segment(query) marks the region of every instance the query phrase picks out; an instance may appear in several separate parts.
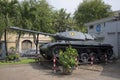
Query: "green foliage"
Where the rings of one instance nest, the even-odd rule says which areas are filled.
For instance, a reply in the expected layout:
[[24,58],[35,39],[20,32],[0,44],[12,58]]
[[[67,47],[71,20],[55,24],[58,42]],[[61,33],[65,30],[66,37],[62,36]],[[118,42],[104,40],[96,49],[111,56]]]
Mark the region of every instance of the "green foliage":
[[26,64],[35,62],[35,60],[33,59],[21,59],[21,60],[13,63],[8,61],[9,62],[1,61],[0,60],[0,65],[9,65],[12,64],[10,65],[15,64]]
[[65,31],[67,27],[68,24],[69,26],[70,17],[70,13],[66,13],[66,10],[62,8],[63,9],[57,10],[59,11],[54,11],[53,15],[54,21],[54,25],[56,33],[57,32]]
[[18,5],[15,5],[19,2],[16,0],[10,0],[12,1],[6,0],[0,0],[0,39],[4,31],[4,29],[5,29],[12,25],[13,25],[13,20],[14,22],[15,17],[17,14],[17,7],[16,6]]
[[78,53],[76,49],[73,49],[70,45],[67,49],[66,47],[66,51],[62,52],[64,51],[60,51],[59,55],[59,59],[61,63],[63,66],[64,67],[69,69],[70,68],[75,67],[73,66],[77,65],[77,63],[76,59],[78,55]]
[[45,1],[47,0],[25,0],[21,2],[18,4],[18,13],[19,13],[17,17],[15,18],[18,19],[14,22],[16,22],[15,25],[21,27],[21,28],[30,29],[32,30],[45,32],[54,33],[54,30],[52,25],[51,25],[53,17],[52,19],[52,9],[50,5]]
[[15,60],[19,59],[19,55],[17,54],[9,54],[6,58],[7,61],[11,60]]
[[1,22],[4,23],[0,25],[3,27],[4,30],[7,26],[8,27],[12,25],[12,22],[14,18],[17,14],[16,9],[17,11],[16,4],[19,2],[16,0],[10,0],[12,1],[5,0],[1,0],[0,3],[0,12],[1,14],[0,15],[3,21],[4,22],[0,21],[1,24]]
[[107,4],[104,3],[103,0],[83,0],[83,3],[79,4],[78,8],[75,12],[75,14],[74,18],[79,26],[82,28],[82,27],[85,28],[84,26],[84,22],[85,23],[97,20],[103,18],[110,16],[112,11],[111,10],[111,6]]
[[[67,14],[65,9],[61,9],[57,11],[55,10],[53,10],[52,6],[50,6],[46,0],[24,0],[20,2],[17,0],[10,0],[12,1],[5,0],[1,0],[0,3],[0,24],[1,24],[0,28],[0,32],[6,28],[8,28],[8,26],[15,26],[27,29],[31,29],[32,30],[45,32],[50,33],[55,33],[61,31],[65,31],[67,27],[67,25],[71,25],[71,23],[73,27],[74,24],[72,18],[71,18],[69,13],[68,12]],[[0,35],[2,35],[1,33]]]

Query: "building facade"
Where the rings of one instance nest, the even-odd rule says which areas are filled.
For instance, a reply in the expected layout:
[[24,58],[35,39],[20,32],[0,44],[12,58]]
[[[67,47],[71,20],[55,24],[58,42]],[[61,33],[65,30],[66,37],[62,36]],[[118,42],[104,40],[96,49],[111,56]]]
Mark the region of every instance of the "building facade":
[[102,44],[111,44],[113,46],[114,54],[115,57],[120,57],[120,11],[118,11],[118,14],[112,17],[110,17],[99,20],[92,22],[87,23],[85,24],[87,28],[89,34],[95,35],[98,39],[98,42]]
[[[28,49],[35,49],[36,48],[35,45],[33,35],[25,34],[23,35],[21,35],[19,43],[19,49],[18,47],[19,50],[17,51],[21,52]],[[11,47],[16,48],[16,46],[18,38],[18,34],[8,33],[7,34],[7,48],[9,52],[10,48],[13,48]],[[42,43],[50,42],[51,40],[51,38],[49,36],[39,35],[39,40],[38,38],[39,41],[37,42]],[[2,41],[4,41],[4,35],[2,38]],[[40,45],[41,44],[39,44],[39,45]]]

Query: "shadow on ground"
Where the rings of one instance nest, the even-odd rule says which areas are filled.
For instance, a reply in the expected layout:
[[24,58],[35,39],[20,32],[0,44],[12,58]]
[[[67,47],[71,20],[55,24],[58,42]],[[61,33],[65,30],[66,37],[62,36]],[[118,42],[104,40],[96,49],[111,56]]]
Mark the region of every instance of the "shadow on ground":
[[101,73],[102,76],[107,76],[115,78],[120,79],[120,59],[117,60],[112,62],[111,62],[106,65],[101,66],[103,67],[103,69]]
[[107,64],[103,63],[96,64],[92,65],[88,64],[84,65],[81,65],[80,64],[79,69],[82,69],[87,70],[100,72],[101,77],[102,76],[106,76],[115,78],[120,79],[120,59],[116,60],[113,60],[108,62]]
[[[82,69],[87,70],[100,72],[100,75],[103,76],[112,77],[118,79],[120,79],[120,59],[118,59],[118,60],[110,62],[106,64],[96,64],[92,66],[88,64],[86,65],[81,65],[80,64],[79,69]],[[43,70],[46,72],[46,75],[51,75],[59,77],[63,77],[67,75],[64,75],[60,72],[58,71],[57,73],[53,73],[53,72],[52,68],[53,64],[52,62],[41,62],[40,64],[38,63],[30,63],[30,64],[34,69]]]
[[42,70],[44,70],[46,73],[46,75],[51,75],[55,76],[60,77],[62,76],[62,78],[64,74],[59,70],[56,71],[56,73],[54,73],[53,68],[53,63],[52,62],[48,62],[44,61],[45,62],[35,63],[30,63],[30,65],[31,65],[33,69]]

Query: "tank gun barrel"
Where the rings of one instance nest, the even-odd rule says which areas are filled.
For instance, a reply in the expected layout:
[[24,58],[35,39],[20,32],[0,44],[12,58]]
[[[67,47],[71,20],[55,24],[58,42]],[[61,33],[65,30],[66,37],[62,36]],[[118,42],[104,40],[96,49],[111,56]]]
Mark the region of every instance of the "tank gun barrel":
[[48,33],[47,33],[35,31],[26,29],[24,29],[17,27],[10,27],[10,29],[21,31],[32,33],[45,35],[53,37],[56,35]]

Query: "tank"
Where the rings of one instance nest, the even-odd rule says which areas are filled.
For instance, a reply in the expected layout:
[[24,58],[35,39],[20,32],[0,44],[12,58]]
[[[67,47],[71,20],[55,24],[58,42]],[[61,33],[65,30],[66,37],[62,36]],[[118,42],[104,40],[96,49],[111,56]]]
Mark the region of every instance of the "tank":
[[86,33],[78,32],[80,31],[70,30],[71,31],[66,30],[65,32],[60,32],[55,34],[51,34],[42,32],[35,31],[24,29],[23,29],[16,27],[11,27],[11,29],[23,31],[31,33],[40,34],[50,36],[54,38],[54,41],[40,45],[39,47],[41,55],[46,59],[48,60],[52,60],[54,55],[55,56],[56,56],[58,60],[59,58],[59,51],[61,50],[65,51],[66,49],[66,47],[72,46],[72,48],[75,48],[78,52],[78,56],[79,54],[78,59],[79,61],[85,63],[89,63],[91,60],[91,58],[95,59],[92,61],[97,62],[105,62],[107,58],[107,60],[109,60],[113,54],[113,50],[111,45],[107,44],[101,44],[95,40],[98,38],[94,36]]

